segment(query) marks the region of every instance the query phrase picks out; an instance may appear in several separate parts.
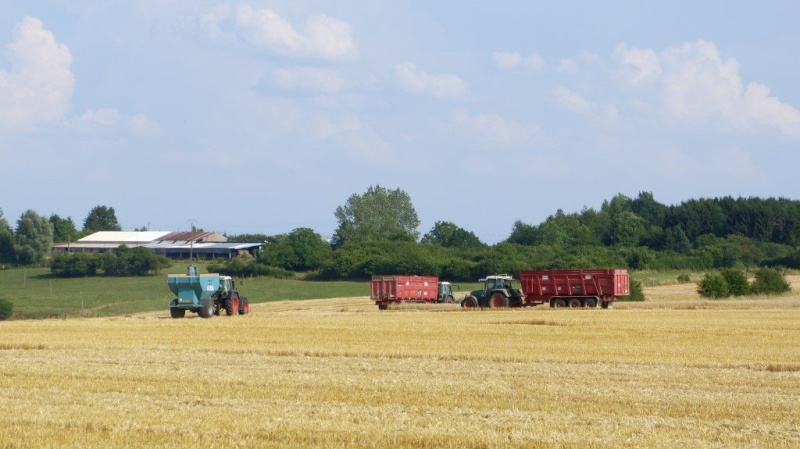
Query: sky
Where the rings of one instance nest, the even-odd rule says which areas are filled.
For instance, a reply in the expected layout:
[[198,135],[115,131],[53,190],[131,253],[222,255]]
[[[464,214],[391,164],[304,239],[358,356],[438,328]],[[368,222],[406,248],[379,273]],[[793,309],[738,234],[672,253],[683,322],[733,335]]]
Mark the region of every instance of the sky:
[[0,3],[0,207],[11,227],[26,210],[72,218],[79,229],[93,206],[112,206],[123,229],[186,230],[193,226],[228,234],[283,234],[304,226],[330,238],[337,226],[334,210],[373,185],[407,191],[420,218],[419,234],[429,232],[437,221],[450,221],[492,244],[508,238],[516,221],[537,225],[560,209],[567,213],[596,208],[619,193],[634,198],[646,190],[663,204],[725,196],[799,198],[800,136],[800,3],[793,1],[565,1],[279,0],[271,1],[141,0],[26,0]]

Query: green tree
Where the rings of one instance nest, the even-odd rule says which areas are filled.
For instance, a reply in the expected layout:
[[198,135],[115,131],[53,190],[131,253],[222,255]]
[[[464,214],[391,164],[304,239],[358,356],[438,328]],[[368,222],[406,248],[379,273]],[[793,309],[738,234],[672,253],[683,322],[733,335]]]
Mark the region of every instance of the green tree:
[[308,228],[297,228],[290,233],[288,237],[288,241],[295,255],[295,261],[293,265],[285,268],[293,270],[314,270],[319,269],[329,264],[332,256],[332,252],[330,244],[323,239],[321,235]]
[[113,207],[102,206],[98,205],[91,210],[84,221],[83,230],[86,232],[113,231],[121,231],[122,229],[117,220],[114,209]]
[[451,222],[445,221],[438,221],[431,230],[423,236],[422,241],[423,243],[440,245],[444,247],[467,248],[471,248],[485,246],[475,234],[460,227]]
[[4,320],[12,316],[13,309],[13,303],[10,302],[3,298],[0,298],[0,321]]
[[732,269],[725,269],[721,271],[721,275],[725,278],[729,288],[729,293],[734,296],[742,296],[750,293],[751,289],[750,285],[745,274],[742,270],[730,268]]
[[77,240],[78,236],[78,232],[72,219],[68,216],[65,220],[56,214],[52,214],[49,219],[49,221],[53,227],[53,242],[73,242]]
[[14,235],[12,229],[4,217],[2,209],[0,207],[0,262],[14,262]]
[[330,244],[310,228],[298,228],[287,234],[267,237],[265,246],[259,257],[259,262],[269,266],[281,267],[289,270],[298,271],[316,270],[327,266],[331,263],[332,251]]
[[773,268],[761,268],[755,274],[755,279],[752,286],[752,293],[760,295],[765,295],[778,294],[790,291],[791,289],[790,285],[781,271]]
[[360,195],[354,194],[349,197],[345,205],[337,207],[335,214],[338,224],[333,240],[335,245],[340,246],[350,242],[390,240],[399,241],[416,241],[418,237],[417,228],[420,222],[409,195],[401,189],[389,190],[378,185],[370,186],[364,194]]
[[38,214],[32,210],[28,210],[18,219],[15,237],[16,243],[14,250],[18,263],[23,265],[39,263],[50,253],[53,240],[53,229],[47,218]]
[[702,281],[699,283],[697,292],[702,296],[714,299],[720,299],[730,296],[730,292],[729,287],[725,278],[722,274],[714,272],[716,273],[707,273]]
[[644,293],[643,287],[640,281],[634,279],[630,279],[630,295],[620,297],[620,301],[645,301],[646,297]]

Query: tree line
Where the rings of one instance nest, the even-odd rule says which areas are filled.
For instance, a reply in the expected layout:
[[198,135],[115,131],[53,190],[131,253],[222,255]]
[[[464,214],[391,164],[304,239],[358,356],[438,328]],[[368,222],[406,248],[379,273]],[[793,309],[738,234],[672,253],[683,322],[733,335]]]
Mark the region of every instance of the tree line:
[[50,256],[53,242],[74,242],[83,237],[99,231],[121,231],[114,208],[100,205],[95,207],[89,212],[84,221],[82,230],[78,231],[71,217],[63,218],[56,214],[52,214],[49,218],[31,210],[24,212],[16,222],[17,227],[13,229],[5,218],[2,209],[0,209],[0,263],[13,264],[24,266],[41,264]]
[[[330,242],[310,228],[299,228],[281,235],[247,234],[228,236],[229,241],[266,242],[255,257],[242,257],[232,261],[220,261],[213,266],[219,271],[239,275],[293,276],[297,271],[318,279],[364,279],[381,274],[426,274],[458,281],[474,280],[491,273],[514,273],[523,268],[549,269],[615,267],[634,269],[704,270],[766,266],[800,267],[800,201],[778,198],[724,198],[692,199],[677,205],[665,205],[656,201],[651,192],[640,192],[635,199],[619,194],[604,202],[599,209],[585,208],[581,212],[569,213],[559,210],[537,225],[516,221],[508,238],[494,245],[485,244],[474,233],[448,221],[438,221],[427,233],[419,234],[419,219],[408,194],[399,188],[392,191],[376,184],[362,194],[353,194],[334,211],[338,226]],[[0,213],[0,261],[22,265],[39,263],[48,257],[51,241],[74,241],[81,234],[104,230],[120,230],[112,207],[98,206],[87,216],[82,232],[77,231],[70,218],[64,219],[54,215],[47,219],[29,210],[18,220],[16,230],[12,230]]]
[[399,190],[392,191],[376,185],[360,195],[354,194],[335,211],[338,227],[330,245],[311,229],[301,228],[280,236],[244,236],[266,242],[264,248],[253,260],[220,264],[216,268],[240,275],[263,273],[269,267],[290,271],[309,271],[323,279],[363,279],[382,274],[426,274],[459,281],[473,280],[491,273],[514,273],[523,268],[553,269],[615,267],[634,269],[706,270],[768,266],[800,268],[800,201],[778,198],[731,198],[694,199],[670,206],[657,202],[651,192],[640,192],[636,199],[619,194],[603,203],[599,210],[588,208],[576,213],[558,211],[537,225],[515,222],[509,238],[495,245],[486,245],[475,234],[448,221],[439,221],[421,237],[418,232],[419,221],[408,194]]

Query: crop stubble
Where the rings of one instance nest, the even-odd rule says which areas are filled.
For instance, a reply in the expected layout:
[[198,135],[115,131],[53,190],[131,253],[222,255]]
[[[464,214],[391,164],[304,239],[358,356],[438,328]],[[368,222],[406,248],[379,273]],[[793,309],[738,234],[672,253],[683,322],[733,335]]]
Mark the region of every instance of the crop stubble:
[[381,312],[365,298],[281,302],[253,306],[251,316],[172,320],[165,313],[116,318],[0,322],[0,447],[392,447],[796,447],[800,445],[800,311],[793,296],[741,308],[734,302],[697,310],[668,306],[626,304],[614,310],[573,311],[544,309],[464,312],[449,306],[403,307]]

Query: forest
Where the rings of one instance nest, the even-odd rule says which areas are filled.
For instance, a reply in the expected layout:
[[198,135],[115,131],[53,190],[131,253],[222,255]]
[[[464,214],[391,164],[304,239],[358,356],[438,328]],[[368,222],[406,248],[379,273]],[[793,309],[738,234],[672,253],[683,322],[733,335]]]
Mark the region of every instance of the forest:
[[[609,267],[639,270],[684,270],[703,271],[728,268],[783,267],[800,269],[800,201],[781,198],[732,197],[691,199],[676,205],[666,205],[656,201],[651,192],[641,192],[634,198],[619,194],[604,202],[599,209],[587,208],[579,212],[566,213],[559,209],[538,225],[516,221],[507,239],[494,245],[485,244],[474,233],[448,221],[440,221],[424,234],[419,234],[419,220],[408,193],[372,185],[364,194],[354,194],[334,212],[339,226],[330,242],[310,228],[298,228],[281,235],[248,234],[228,236],[229,241],[264,241],[266,245],[253,257],[242,256],[230,261],[218,260],[209,268],[236,275],[261,275],[318,279],[364,279],[377,274],[426,274],[457,281],[473,280],[491,273],[514,273],[523,268],[590,268]],[[23,213],[13,230],[0,211],[0,262],[17,266],[52,264],[53,273],[61,276],[110,275],[129,272],[125,270],[102,268],[115,266],[108,257],[94,261],[88,256],[50,258],[49,246],[60,238],[74,238],[99,230],[120,230],[112,207],[96,206],[85,219],[83,230],[78,231],[71,220],[52,215],[49,219],[33,211]],[[150,270],[133,270],[138,274],[158,272],[165,264],[158,260]]]

